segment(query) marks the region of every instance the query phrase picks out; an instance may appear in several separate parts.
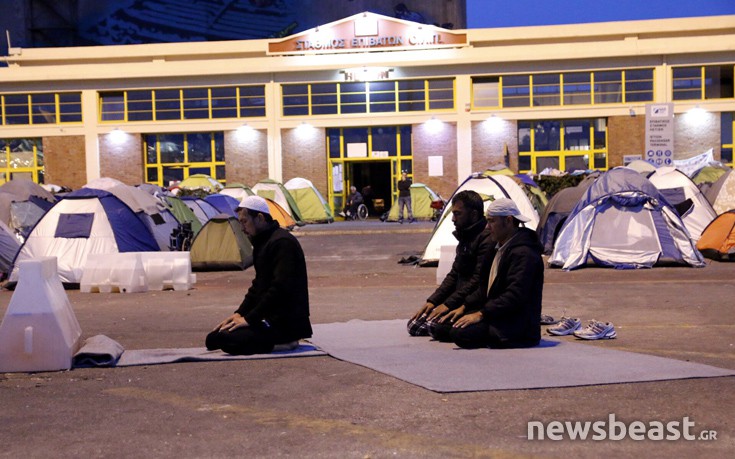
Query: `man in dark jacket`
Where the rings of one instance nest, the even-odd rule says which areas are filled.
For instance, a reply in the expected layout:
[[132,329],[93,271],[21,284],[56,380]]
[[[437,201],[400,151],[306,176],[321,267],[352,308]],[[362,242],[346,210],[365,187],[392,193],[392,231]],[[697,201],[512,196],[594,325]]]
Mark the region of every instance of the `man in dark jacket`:
[[465,190],[456,194],[452,199],[452,218],[456,229],[453,234],[458,240],[455,258],[451,269],[441,284],[427,300],[426,304],[410,319],[407,326],[409,334],[416,336],[425,336],[429,334],[431,324],[442,319],[452,321],[461,314],[466,298],[477,290],[482,283],[482,272],[483,261],[492,244],[483,214],[483,200],[479,194],[471,190]]
[[399,223],[403,224],[404,206],[407,210],[409,224],[415,221],[412,211],[412,203],[410,189],[412,183],[411,179],[408,178],[406,169],[402,173],[402,179],[397,182],[397,188],[399,193],[398,198],[398,219]]
[[275,350],[297,348],[299,339],[311,337],[312,331],[309,316],[308,281],[304,253],[296,238],[277,224],[272,218],[266,201],[258,196],[245,197],[239,206],[238,213],[241,225],[253,244],[253,252],[255,276],[249,289],[237,311],[218,325],[206,338],[206,345],[209,350],[220,349],[228,353],[246,355],[260,353],[269,353]]
[[487,255],[486,261],[490,268],[482,290],[486,295],[484,302],[475,306],[468,300],[467,312],[455,321],[449,334],[451,341],[464,348],[490,347],[500,348],[532,347],[539,344],[544,268],[541,256],[543,249],[535,232],[519,225],[530,220],[523,216],[513,201],[503,197],[493,202],[486,212],[489,230],[496,245]]

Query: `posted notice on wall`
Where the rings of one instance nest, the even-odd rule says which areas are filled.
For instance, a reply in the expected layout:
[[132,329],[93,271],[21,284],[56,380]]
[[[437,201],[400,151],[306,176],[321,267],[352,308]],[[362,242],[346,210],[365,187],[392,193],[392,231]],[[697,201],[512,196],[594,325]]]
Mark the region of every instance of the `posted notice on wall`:
[[365,158],[368,156],[367,143],[349,143],[346,145],[347,149],[347,158]]
[[674,155],[674,103],[663,103],[661,104],[647,104],[646,109],[645,150],[646,148],[645,160],[657,166],[669,166],[673,165]]
[[428,172],[430,177],[437,176],[443,176],[443,156],[428,156]]

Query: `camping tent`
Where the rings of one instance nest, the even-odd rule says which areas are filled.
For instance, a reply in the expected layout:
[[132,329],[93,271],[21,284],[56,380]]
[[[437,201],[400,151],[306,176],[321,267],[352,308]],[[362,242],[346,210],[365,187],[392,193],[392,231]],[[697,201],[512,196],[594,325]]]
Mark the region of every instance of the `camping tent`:
[[165,201],[172,213],[180,224],[190,223],[191,229],[195,236],[202,228],[202,223],[193,211],[179,197],[173,196],[165,196]]
[[180,198],[185,205],[194,213],[203,226],[211,218],[221,213],[214,206],[203,199],[192,196],[184,196]]
[[159,251],[159,246],[145,222],[121,200],[107,191],[89,188],[83,188],[67,195],[47,212],[35,226],[18,252],[10,278],[11,281],[17,281],[19,261],[52,255],[57,258],[58,272],[62,282],[69,284],[79,284],[88,254],[152,251]]
[[4,278],[8,272],[13,261],[20,248],[20,243],[10,228],[0,220],[0,278]]
[[686,174],[671,166],[665,166],[658,168],[648,176],[649,181],[654,184],[665,197],[667,201],[676,209],[694,242],[698,240],[705,228],[716,216],[715,211],[700,190]]
[[234,183],[230,184],[228,183],[225,188],[219,191],[220,194],[225,194],[233,197],[241,201],[244,197],[256,194],[247,186],[243,184],[239,183]]
[[177,184],[176,186],[181,189],[195,190],[200,189],[209,192],[217,192],[223,188],[222,184],[210,176],[205,174],[193,174],[188,177]]
[[244,270],[253,264],[252,245],[242,230],[237,218],[224,214],[219,214],[208,221],[194,239],[190,253],[191,257],[192,269],[198,271]]
[[24,238],[36,223],[53,205],[56,201],[56,197],[39,185],[27,179],[13,179],[0,186],[0,220],[9,227],[11,231],[15,231]]
[[585,179],[576,186],[563,188],[556,193],[547,204],[541,217],[537,229],[537,233],[544,248],[544,254],[549,254],[552,252],[554,243],[562,226],[576,205],[583,196],[589,187],[600,174],[589,174]]
[[266,179],[257,183],[251,190],[259,196],[270,199],[279,204],[293,219],[298,224],[302,224],[303,220],[298,207],[288,190],[279,182],[270,179]]
[[333,215],[326,201],[310,180],[297,177],[286,182],[284,186],[291,195],[297,206],[303,222],[306,223],[329,223],[334,221]]
[[641,159],[637,159],[629,163],[624,167],[626,167],[646,176],[656,170],[656,166],[649,162]]
[[725,172],[706,192],[706,196],[708,200],[712,205],[715,211],[718,215],[735,208],[735,176],[732,169]]
[[559,234],[549,261],[552,266],[560,266],[566,270],[582,267],[590,259],[599,265],[618,268],[632,268],[651,267],[657,263],[667,261],[695,266],[704,266],[701,254],[696,250],[682,221],[674,209],[654,185],[640,174],[629,168],[617,167],[603,174],[588,189],[565,222]]
[[524,191],[539,215],[543,214],[546,206],[548,203],[548,199],[545,193],[533,179],[528,174],[516,174],[510,169],[506,167],[490,168],[483,173],[486,175],[505,175],[514,178],[515,181]]
[[[441,200],[438,194],[431,190],[427,185],[420,183],[413,183],[410,188],[412,213],[414,218],[421,220],[431,220],[434,216],[435,209],[431,207],[432,202]],[[398,200],[396,200],[390,208],[386,221],[398,221],[399,215]]]
[[711,184],[715,182],[726,172],[731,169],[730,168],[719,163],[714,163],[701,168],[697,173],[692,176],[692,180],[701,190],[701,185],[707,184]]
[[112,194],[122,201],[139,216],[142,221],[146,224],[156,240],[160,250],[165,251],[169,250],[170,238],[174,228],[178,228],[179,222],[167,206],[160,200],[143,189],[125,184],[115,179],[106,177],[92,180],[82,188],[93,189],[106,191]]
[[276,202],[267,198],[264,198],[269,208],[270,213],[273,219],[278,222],[281,227],[289,230],[293,229],[296,224],[295,220]]
[[[524,191],[514,178],[504,175],[487,175],[483,173],[475,173],[468,177],[455,191],[451,197],[464,190],[473,190],[482,196],[485,203],[485,209],[493,200],[505,197],[513,200],[523,215],[532,219],[523,226],[536,230],[539,220],[539,215]],[[438,262],[442,245],[456,245],[457,241],[453,235],[454,227],[451,215],[451,205],[447,205],[435,227],[419,263],[423,266],[435,266]]]
[[234,197],[222,194],[212,194],[205,197],[204,198],[205,201],[210,204],[214,207],[221,213],[237,218],[237,209],[240,203],[240,201]]
[[722,261],[735,261],[735,210],[730,210],[716,217],[705,229],[701,237],[697,243],[697,248],[705,257]]

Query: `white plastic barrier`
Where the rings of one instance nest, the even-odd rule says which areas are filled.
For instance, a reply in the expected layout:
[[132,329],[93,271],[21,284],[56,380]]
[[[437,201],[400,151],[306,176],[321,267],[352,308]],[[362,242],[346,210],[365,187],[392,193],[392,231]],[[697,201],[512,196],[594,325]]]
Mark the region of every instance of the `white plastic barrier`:
[[45,257],[18,262],[19,272],[18,282],[3,320],[0,326],[0,372],[27,372],[65,370],[71,368],[73,356],[81,344],[81,330],[58,274],[56,257]]
[[177,291],[182,290],[189,290],[196,281],[196,275],[192,273],[190,252],[170,251],[172,252],[140,252],[148,283],[149,290],[160,290],[171,288]]
[[80,291],[84,293],[97,292],[105,293],[116,292],[131,293],[148,291],[148,284],[140,253],[131,253],[101,254],[89,254],[85,264],[80,283]]
[[442,245],[440,248],[440,254],[438,266],[436,274],[436,281],[437,285],[441,284],[445,277],[450,272],[455,258],[456,252],[456,245]]
[[166,289],[183,290],[189,290],[196,281],[196,275],[191,272],[191,265],[190,252],[130,252],[110,254],[90,254],[87,259],[80,284],[80,290],[85,293],[96,292],[108,293],[113,292],[143,292],[149,290],[162,290]]

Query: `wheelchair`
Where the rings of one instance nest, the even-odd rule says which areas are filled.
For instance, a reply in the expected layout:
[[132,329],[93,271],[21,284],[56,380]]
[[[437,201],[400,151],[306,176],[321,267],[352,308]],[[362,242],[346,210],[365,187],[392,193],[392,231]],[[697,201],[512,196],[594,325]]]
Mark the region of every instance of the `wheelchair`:
[[345,211],[345,220],[363,220],[367,219],[369,213],[367,207],[363,202],[357,206],[355,213],[353,214],[349,209]]

